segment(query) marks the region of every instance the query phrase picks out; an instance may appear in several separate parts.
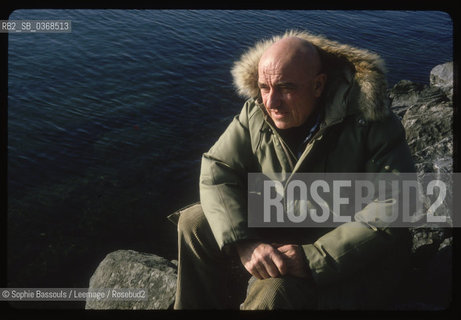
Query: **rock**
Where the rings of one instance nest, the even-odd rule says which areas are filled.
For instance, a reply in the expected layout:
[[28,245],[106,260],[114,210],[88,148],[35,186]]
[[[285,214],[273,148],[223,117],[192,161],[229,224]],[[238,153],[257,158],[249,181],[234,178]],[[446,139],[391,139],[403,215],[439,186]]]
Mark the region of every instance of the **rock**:
[[[450,62],[433,68],[430,75],[430,86],[425,86],[408,81],[401,81],[389,90],[389,96],[392,101],[391,108],[399,116],[406,131],[407,139],[419,176],[425,173],[453,173],[453,104],[452,100],[453,80],[453,64]],[[405,298],[403,303],[397,306],[396,309],[428,310],[439,310],[447,308],[451,301],[452,279],[452,266],[451,262],[453,234],[451,228],[434,228],[423,227],[419,228],[411,228],[412,242],[411,269],[406,282],[402,285]]]
[[420,84],[407,80],[402,80],[396,83],[392,89],[390,89],[388,93],[391,100],[391,108],[400,107],[409,107],[414,104],[418,101],[420,92],[425,88],[424,85]]
[[124,301],[103,299],[99,300],[93,299],[87,299],[85,309],[167,309],[171,307],[173,303],[176,289],[177,269],[176,265],[168,260],[153,254],[141,253],[130,250],[118,250],[107,255],[97,268],[90,280],[89,289],[99,289],[114,288],[133,289],[138,288],[147,290],[147,300],[128,301]]
[[452,101],[453,91],[453,62],[448,62],[444,64],[438,65],[431,70],[430,75],[430,82],[431,86],[437,87],[442,89],[446,93],[448,98]]
[[411,106],[404,114],[402,121],[406,131],[407,142],[413,155],[418,172],[452,172],[453,146],[453,132],[452,128],[453,110],[451,102],[441,101],[434,103],[430,99]]
[[[402,123],[406,131],[407,140],[419,175],[426,173],[453,173],[453,105],[452,98],[448,97],[447,93],[453,86],[453,63],[449,62],[433,68],[430,75],[430,86],[423,86],[407,81],[402,81],[398,83],[389,91],[389,95],[392,100],[391,109],[403,105],[406,110],[398,109],[402,116]],[[413,230],[413,244],[414,254],[416,248],[437,243],[436,252],[438,249],[438,245],[451,235],[451,230],[441,229],[434,230],[424,228]]]
[[388,91],[391,102],[391,109],[399,116],[406,131],[408,144],[413,155],[416,166],[419,173],[428,172],[444,173],[453,171],[453,130],[452,126],[453,116],[453,105],[452,98],[446,95],[453,86],[453,63],[447,63],[433,68],[430,77],[430,86],[426,86],[406,80],[401,81]]
[[401,80],[388,90],[388,94],[391,101],[391,109],[402,119],[406,111],[410,108],[416,105],[427,104],[430,106],[449,100],[444,91],[437,87],[423,85],[406,80]]
[[449,237],[451,238],[445,238],[442,242],[439,247],[439,251],[440,251],[446,247],[451,247],[453,244],[453,237]]

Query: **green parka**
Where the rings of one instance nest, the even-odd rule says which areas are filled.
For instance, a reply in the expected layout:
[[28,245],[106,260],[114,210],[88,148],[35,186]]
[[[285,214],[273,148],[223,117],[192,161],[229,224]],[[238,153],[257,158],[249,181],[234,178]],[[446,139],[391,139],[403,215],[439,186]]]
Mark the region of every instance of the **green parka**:
[[[259,43],[245,53],[232,70],[234,81],[239,93],[248,98],[243,108],[208,152],[203,155],[200,179],[200,200],[206,217],[218,244],[221,249],[240,240],[255,237],[247,223],[247,192],[246,177],[249,172],[275,173],[320,172],[414,172],[414,167],[405,138],[405,132],[398,118],[389,110],[386,95],[387,84],[382,60],[375,54],[304,32],[291,31],[283,36],[297,36],[308,40],[319,48],[328,79],[324,94],[324,117],[319,129],[298,159],[276,131],[260,102],[257,81],[257,66],[262,52],[280,36]],[[362,222],[356,221],[344,224],[324,234],[310,244],[302,245],[315,282],[320,285],[330,283],[358,271],[396,246],[403,246],[405,229],[382,228],[374,226],[366,217],[378,206],[386,204],[374,202],[357,214]]]

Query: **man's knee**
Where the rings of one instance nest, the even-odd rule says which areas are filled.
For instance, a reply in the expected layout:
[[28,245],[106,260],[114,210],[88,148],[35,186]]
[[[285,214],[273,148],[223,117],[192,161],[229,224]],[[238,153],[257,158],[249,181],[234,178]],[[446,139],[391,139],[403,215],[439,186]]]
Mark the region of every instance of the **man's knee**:
[[217,244],[205,215],[200,204],[196,204],[183,210],[180,215],[177,226],[180,239],[179,241],[187,244],[195,249],[202,247],[208,249],[218,250]]
[[277,278],[271,278],[260,280],[253,278],[250,281],[245,301],[241,304],[241,309],[246,310],[256,310],[264,309],[268,310],[275,309],[316,309],[316,294],[314,284],[308,280],[289,276]]
[[195,234],[199,233],[204,229],[209,229],[209,226],[200,204],[196,204],[183,210],[180,214],[177,227],[179,232],[189,234]]

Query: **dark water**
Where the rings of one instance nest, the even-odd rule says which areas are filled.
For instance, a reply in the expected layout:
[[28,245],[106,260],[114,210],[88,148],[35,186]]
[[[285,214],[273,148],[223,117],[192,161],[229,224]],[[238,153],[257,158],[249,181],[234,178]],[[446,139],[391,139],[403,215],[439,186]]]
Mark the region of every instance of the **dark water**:
[[230,69],[245,49],[260,39],[292,28],[305,29],[341,42],[366,48],[383,56],[388,68],[390,86],[402,79],[428,83],[430,70],[436,65],[452,60],[452,24],[449,16],[442,12],[368,11],[292,11],[88,10],[18,10],[9,19],[72,19],[72,34],[9,34],[8,54],[8,280],[11,287],[86,287],[90,276],[104,255],[116,249],[131,249],[159,254],[171,259],[176,257],[176,228],[164,218],[167,214],[198,199],[198,178],[201,154],[209,148],[244,102],[233,91]]

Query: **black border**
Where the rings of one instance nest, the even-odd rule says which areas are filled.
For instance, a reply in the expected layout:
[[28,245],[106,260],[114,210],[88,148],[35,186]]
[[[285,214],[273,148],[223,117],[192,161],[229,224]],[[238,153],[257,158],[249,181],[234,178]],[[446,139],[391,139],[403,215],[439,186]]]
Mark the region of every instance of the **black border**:
[[[15,9],[152,9],[230,9],[245,10],[249,9],[290,10],[407,10],[429,10],[444,11],[450,15],[453,22],[454,94],[453,98],[454,112],[453,128],[454,132],[454,148],[453,152],[454,162],[453,172],[460,172],[458,131],[460,123],[458,105],[459,101],[459,66],[457,57],[459,52],[458,36],[459,28],[455,1],[383,1],[379,2],[365,1],[318,1],[314,2],[298,1],[294,3],[285,3],[270,1],[250,1],[243,3],[236,2],[178,1],[151,2],[145,1],[129,1],[109,3],[94,1],[89,2],[65,1],[41,1],[37,2],[8,0],[0,5],[0,20],[6,20]],[[6,314],[9,319],[17,319],[37,317],[61,318],[70,315],[99,319],[110,318],[117,316],[137,317],[184,318],[190,319],[196,316],[213,316],[248,319],[263,319],[270,318],[279,319],[284,317],[309,319],[324,318],[401,318],[405,319],[427,317],[439,319],[461,315],[460,308],[459,290],[456,284],[459,277],[454,266],[459,266],[458,260],[459,238],[460,228],[454,228],[453,233],[453,246],[454,250],[453,269],[453,300],[450,308],[443,311],[336,311],[329,312],[313,311],[308,313],[295,311],[259,312],[251,312],[229,311],[222,312],[208,311],[172,311],[168,310],[138,311],[126,311],[114,310],[106,311],[65,309],[57,310],[15,309],[5,302],[0,302],[0,314],[3,319]],[[0,287],[7,287],[6,260],[7,254],[7,156],[7,60],[8,38],[7,34],[3,32],[0,36],[0,92],[2,147],[2,158],[1,175],[3,186],[2,191],[3,199],[0,217],[1,254],[0,263]]]

